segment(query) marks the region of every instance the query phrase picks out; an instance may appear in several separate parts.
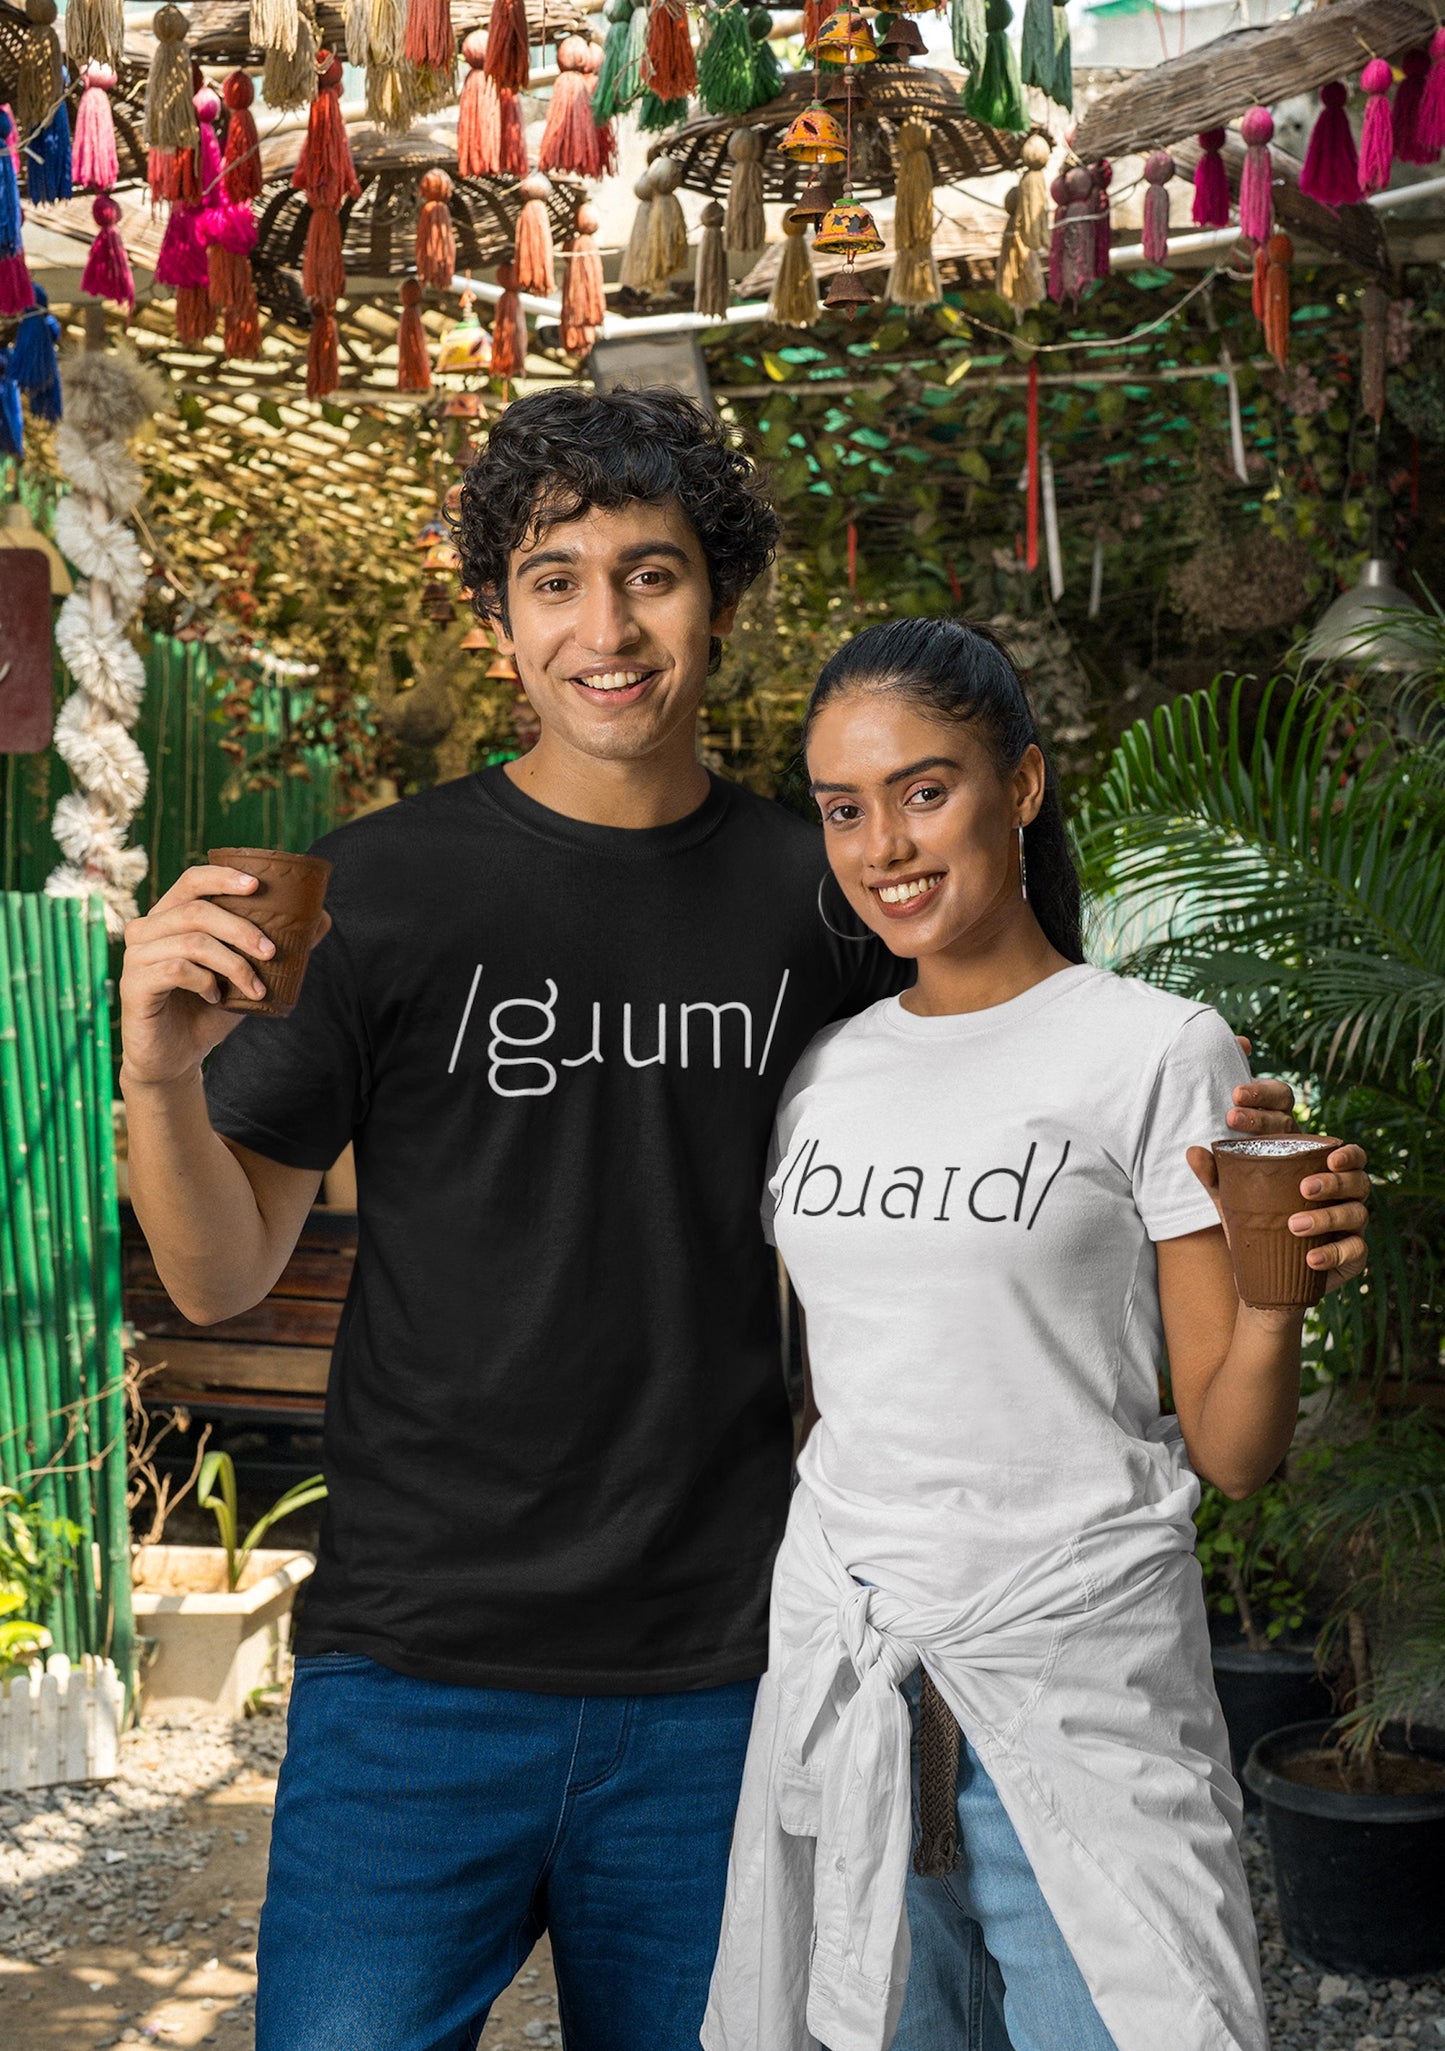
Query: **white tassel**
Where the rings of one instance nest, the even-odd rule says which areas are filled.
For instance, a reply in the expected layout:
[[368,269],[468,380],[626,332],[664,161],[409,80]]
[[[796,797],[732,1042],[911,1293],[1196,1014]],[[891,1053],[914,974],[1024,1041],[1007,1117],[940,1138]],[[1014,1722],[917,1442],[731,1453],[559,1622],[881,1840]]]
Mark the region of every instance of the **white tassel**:
[[1060,540],[1054,472],[1050,448],[1045,444],[1040,452],[1040,492],[1043,512],[1048,572],[1051,597],[1056,602],[1062,597],[1065,587]]
[[111,811],[133,815],[143,802],[148,785],[148,772],[144,757],[128,730],[117,721],[104,716],[86,694],[76,691],[64,702],[56,718],[53,746],[85,790],[96,792]]
[[88,441],[81,430],[68,422],[61,422],[55,429],[56,458],[63,473],[77,490],[105,499],[114,515],[124,517],[138,504],[142,493],[141,469],[128,455],[123,443],[114,440]]
[[148,859],[145,850],[124,845],[124,828],[95,795],[72,792],[59,799],[52,818],[52,833],[70,862],[77,867],[95,869],[121,888],[133,890],[147,873]]
[[251,43],[263,51],[275,50],[287,56],[295,55],[299,32],[299,13],[298,0],[250,0],[249,33]]
[[92,622],[88,587],[72,593],[62,606],[55,632],[57,649],[79,688],[100,703],[108,713],[128,726],[136,719],[144,692],[145,674],[141,658],[129,641],[117,629],[98,629]]
[[144,591],[146,574],[135,535],[125,524],[90,510],[96,502],[75,494],[59,501],[54,518],[54,538],[64,554],[88,577],[101,579],[111,586],[116,609],[128,613],[136,608]]

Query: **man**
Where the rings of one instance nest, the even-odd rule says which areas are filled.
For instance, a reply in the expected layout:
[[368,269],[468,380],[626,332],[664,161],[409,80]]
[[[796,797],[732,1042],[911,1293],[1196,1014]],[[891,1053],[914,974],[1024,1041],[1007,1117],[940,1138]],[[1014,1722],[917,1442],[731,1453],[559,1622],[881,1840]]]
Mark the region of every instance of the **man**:
[[[773,1107],[790,1067],[817,1029],[897,986],[893,960],[837,936],[819,914],[825,863],[815,832],[770,803],[708,776],[696,759],[695,716],[739,597],[769,561],[779,531],[753,471],[720,428],[676,395],[565,391],[516,402],[465,481],[459,533],[465,580],[503,628],[542,731],[522,761],[441,787],[328,835],[332,919],[292,1018],[243,1023],[214,1009],[220,977],[250,988],[265,940],[205,895],[244,887],[232,873],[193,869],[129,932],[122,995],[132,1194],[167,1287],[188,1316],[206,1323],[255,1303],[284,1267],[325,1167],[354,1138],[360,1196],[358,1262],[336,1349],[326,1424],[327,1517],[303,1624],[260,1943],[258,2051],[445,2051],[475,2043],[491,2003],[547,1928],[571,2051],[692,2051],[705,2002],[755,1680],[765,1663],[767,1580],[786,1505],[791,1437],[778,1360],[775,1277],[757,1215]],[[1238,1130],[1289,1125],[1285,1086],[1241,1090]]]

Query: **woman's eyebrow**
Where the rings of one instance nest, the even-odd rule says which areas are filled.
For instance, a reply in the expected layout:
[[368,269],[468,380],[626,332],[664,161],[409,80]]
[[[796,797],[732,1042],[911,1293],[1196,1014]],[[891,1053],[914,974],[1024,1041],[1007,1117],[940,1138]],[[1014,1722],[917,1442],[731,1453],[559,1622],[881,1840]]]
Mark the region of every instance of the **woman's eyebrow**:
[[[953,758],[935,755],[918,761],[897,770],[883,779],[885,786],[890,786],[930,768],[946,767],[961,771],[963,765]],[[810,788],[813,792],[832,792],[837,793],[856,792],[860,787],[855,784],[821,782],[811,781]]]

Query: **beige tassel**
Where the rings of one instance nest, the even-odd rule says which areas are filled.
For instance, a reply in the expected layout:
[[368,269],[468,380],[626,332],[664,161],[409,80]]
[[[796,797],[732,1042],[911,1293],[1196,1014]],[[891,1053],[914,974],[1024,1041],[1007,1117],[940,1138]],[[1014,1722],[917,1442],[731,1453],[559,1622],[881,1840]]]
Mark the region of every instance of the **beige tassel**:
[[382,133],[392,135],[404,134],[411,126],[417,112],[413,90],[414,68],[405,64],[384,64],[373,62],[367,66],[365,74],[365,98],[367,118]]
[[1013,307],[1017,318],[1043,301],[1045,290],[1042,261],[1038,251],[1025,245],[1018,229],[1018,218],[1022,203],[1020,187],[1004,195],[1008,217],[996,269],[996,290]]
[[70,0],[65,17],[66,52],[73,77],[78,77],[87,62],[101,63],[119,72],[123,63],[124,23],[123,0]]
[[650,167],[636,180],[633,189],[639,204],[634,216],[628,244],[623,254],[619,269],[619,284],[625,289],[640,293],[648,290],[646,262],[654,200]]
[[314,9],[308,0],[303,0],[297,11],[296,42],[290,54],[275,45],[265,50],[262,83],[262,96],[268,109],[286,111],[307,107],[315,95],[317,82],[316,54],[317,50]]
[[1022,148],[1023,173],[1018,190],[1018,205],[1015,217],[1015,232],[1025,250],[1046,250],[1050,245],[1052,228],[1047,170],[1051,152],[1047,137],[1035,131],[1025,138]]
[[295,53],[299,28],[299,11],[297,0],[250,0],[249,21],[249,36],[251,44],[265,52],[275,50],[289,57]]
[[190,59],[185,40],[189,22],[177,7],[167,4],[160,8],[151,23],[157,40],[148,78],[144,106],[144,140],[146,148],[175,154],[197,146],[199,131],[193,100]]
[[669,156],[655,158],[651,168],[650,179],[653,197],[645,259],[649,291],[660,294],[666,293],[673,278],[686,269],[688,250],[686,219],[676,193],[683,177],[682,166]]
[[53,25],[58,11],[55,0],[28,0],[26,11],[29,25],[22,34],[17,65],[13,113],[22,139],[47,126],[63,97],[65,88],[60,41]]
[[938,303],[942,297],[941,281],[932,248],[933,218],[933,169],[929,153],[930,132],[924,123],[909,117],[900,125],[894,225],[895,254],[886,292],[890,301],[903,307],[922,307]]
[[817,320],[819,313],[818,294],[807,237],[808,223],[784,219],[783,230],[785,239],[770,306],[774,319],[785,326],[809,327]]
[[730,297],[727,258],[723,235],[724,209],[715,201],[708,201],[701,215],[702,233],[697,256],[694,309],[700,315],[722,319],[727,315]]
[[370,0],[347,0],[344,15],[346,60],[353,66],[364,67],[371,62],[370,13]]
[[727,250],[753,256],[764,247],[766,241],[760,137],[748,128],[738,128],[729,138],[728,153],[734,167],[728,198],[724,239]]

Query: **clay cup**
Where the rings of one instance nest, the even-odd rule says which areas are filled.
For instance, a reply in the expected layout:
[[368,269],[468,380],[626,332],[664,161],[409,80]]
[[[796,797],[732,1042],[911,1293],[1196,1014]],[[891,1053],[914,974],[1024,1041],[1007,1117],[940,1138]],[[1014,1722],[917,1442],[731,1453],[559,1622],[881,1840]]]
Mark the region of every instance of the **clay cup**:
[[234,847],[208,849],[208,860],[214,865],[233,868],[257,877],[258,889],[247,895],[216,894],[212,901],[256,925],[273,943],[277,951],[269,960],[252,962],[256,973],[267,989],[264,999],[245,996],[228,981],[220,1004],[223,1010],[273,1017],[289,1016],[298,1001],[311,950],[325,929],[323,906],[332,865],[322,858],[274,850]]
[[1301,1180],[1325,1170],[1329,1155],[1341,1142],[1300,1134],[1271,1137],[1230,1137],[1212,1145],[1238,1293],[1243,1303],[1256,1308],[1311,1307],[1325,1294],[1328,1274],[1308,1266],[1306,1255],[1320,1239],[1296,1236],[1288,1230],[1288,1218],[1308,1206],[1300,1191]]

